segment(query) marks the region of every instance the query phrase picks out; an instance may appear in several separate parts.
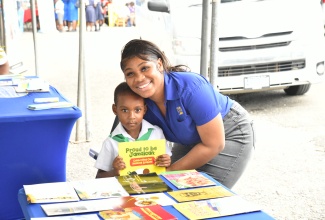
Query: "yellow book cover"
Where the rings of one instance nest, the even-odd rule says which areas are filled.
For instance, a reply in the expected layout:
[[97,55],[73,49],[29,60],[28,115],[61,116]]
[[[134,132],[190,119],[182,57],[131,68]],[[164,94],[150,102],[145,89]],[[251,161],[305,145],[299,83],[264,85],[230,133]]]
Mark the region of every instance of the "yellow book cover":
[[118,147],[119,151],[119,156],[121,156],[126,164],[126,169],[120,171],[120,175],[122,176],[134,173],[135,174],[145,174],[154,172],[158,174],[167,170],[165,167],[159,167],[155,165],[155,160],[157,156],[161,155],[166,153],[166,140],[162,139],[158,140],[150,140],[130,142],[121,142]]
[[228,190],[221,186],[214,186],[212,187],[207,187],[191,189],[168,192],[173,198],[179,202],[181,202],[199,200],[209,199],[216,198],[224,197],[233,196],[234,194]]

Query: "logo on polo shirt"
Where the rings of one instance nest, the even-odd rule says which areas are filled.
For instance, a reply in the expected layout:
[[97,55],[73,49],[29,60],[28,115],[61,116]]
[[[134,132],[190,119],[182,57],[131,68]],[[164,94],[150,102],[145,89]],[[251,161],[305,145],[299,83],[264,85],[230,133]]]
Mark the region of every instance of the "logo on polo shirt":
[[183,115],[184,114],[182,109],[179,105],[177,108],[176,106],[176,109],[179,115]]

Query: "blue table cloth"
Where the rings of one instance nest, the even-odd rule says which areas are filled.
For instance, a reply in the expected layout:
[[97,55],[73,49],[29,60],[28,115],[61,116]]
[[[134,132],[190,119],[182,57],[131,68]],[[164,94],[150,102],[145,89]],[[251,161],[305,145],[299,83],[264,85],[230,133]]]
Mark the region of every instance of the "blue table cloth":
[[29,93],[24,96],[12,98],[0,98],[0,147],[1,151],[0,158],[0,174],[1,178],[0,185],[0,219],[20,219],[24,217],[17,199],[17,191],[22,188],[24,184],[32,184],[50,182],[66,181],[66,156],[70,135],[73,127],[76,121],[81,115],[81,110],[77,107],[54,109],[35,111],[26,109],[28,105],[33,104],[34,98],[51,97],[59,97],[59,101],[69,101],[53,87],[50,86],[50,92],[38,93]]
[[[28,204],[27,201],[24,189],[23,188],[18,191],[18,199],[25,216],[25,220],[29,220],[32,218],[42,217],[46,217],[46,215],[42,209],[40,204]],[[222,220],[273,220],[274,218],[262,211],[257,211],[259,212],[254,212],[235,215],[215,218],[215,219]],[[188,219],[185,217],[172,206],[163,206],[163,208],[178,219],[180,220],[184,219]],[[173,190],[178,190],[177,188],[163,177],[161,175],[161,177],[169,187]],[[221,185],[221,184],[206,174],[202,173],[217,184],[215,185]],[[167,192],[166,195],[167,195],[172,198]],[[97,212],[92,212],[95,213],[99,213]],[[84,214],[88,214],[90,213],[86,213]]]

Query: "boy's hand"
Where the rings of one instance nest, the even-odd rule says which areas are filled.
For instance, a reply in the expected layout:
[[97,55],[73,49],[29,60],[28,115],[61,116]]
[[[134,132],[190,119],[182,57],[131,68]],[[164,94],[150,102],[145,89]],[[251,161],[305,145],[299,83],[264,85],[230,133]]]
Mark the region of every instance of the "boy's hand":
[[125,169],[126,167],[125,162],[124,162],[122,157],[118,156],[114,159],[113,164],[114,171],[115,169],[119,175],[119,171]]
[[161,155],[156,158],[156,163],[155,161],[156,166],[163,167],[169,167],[171,163],[171,159],[169,155],[168,154],[165,154]]

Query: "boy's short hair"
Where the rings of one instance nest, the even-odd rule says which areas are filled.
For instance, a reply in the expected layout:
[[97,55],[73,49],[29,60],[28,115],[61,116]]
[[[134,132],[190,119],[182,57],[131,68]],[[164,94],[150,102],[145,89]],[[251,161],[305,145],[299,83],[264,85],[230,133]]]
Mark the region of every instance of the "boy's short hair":
[[114,103],[117,104],[118,98],[120,95],[124,95],[127,94],[137,96],[143,98],[137,94],[133,91],[131,89],[127,84],[126,82],[124,82],[120,83],[115,89],[114,94]]

